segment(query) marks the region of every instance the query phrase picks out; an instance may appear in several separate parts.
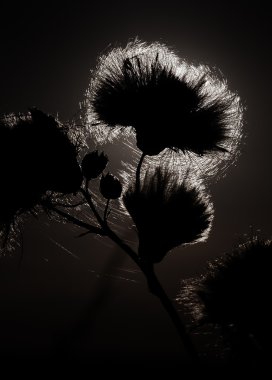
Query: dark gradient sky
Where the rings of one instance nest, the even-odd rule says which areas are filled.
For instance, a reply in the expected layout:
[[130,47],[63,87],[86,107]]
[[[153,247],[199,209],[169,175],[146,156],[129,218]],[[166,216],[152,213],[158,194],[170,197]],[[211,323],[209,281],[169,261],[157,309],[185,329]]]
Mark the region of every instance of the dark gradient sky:
[[[228,80],[231,90],[238,92],[246,109],[244,130],[246,135],[242,149],[242,154],[236,166],[230,169],[226,176],[211,187],[216,212],[214,227],[208,243],[188,248],[175,250],[158,268],[158,272],[170,295],[175,297],[180,279],[202,271],[207,259],[228,251],[248,233],[252,224],[254,230],[260,229],[263,237],[271,237],[272,191],[271,168],[272,142],[271,116],[271,14],[264,2],[227,2],[139,1],[75,1],[71,3],[47,1],[17,3],[10,1],[1,3],[0,44],[1,48],[0,69],[0,113],[24,111],[33,104],[46,112],[59,115],[63,120],[71,118],[76,111],[87,87],[91,68],[95,67],[96,57],[110,44],[123,43],[136,36],[147,41],[161,41],[176,49],[179,55],[196,64],[203,63],[219,68]],[[31,221],[25,227],[23,260],[18,270],[20,250],[11,257],[0,258],[0,293],[2,310],[0,314],[0,352],[56,352],[65,346],[68,353],[88,356],[91,352],[132,356],[136,353],[160,355],[176,355],[179,351],[177,339],[171,325],[155,300],[147,293],[144,281],[140,274],[124,272],[124,268],[135,268],[118,249],[100,240],[91,238],[75,239],[75,232],[68,227]],[[115,163],[121,158],[118,149],[110,148]],[[79,257],[75,258],[55,244],[53,239]],[[108,274],[133,280],[128,281],[112,277]],[[85,319],[89,322],[83,323],[79,332],[79,321]]]

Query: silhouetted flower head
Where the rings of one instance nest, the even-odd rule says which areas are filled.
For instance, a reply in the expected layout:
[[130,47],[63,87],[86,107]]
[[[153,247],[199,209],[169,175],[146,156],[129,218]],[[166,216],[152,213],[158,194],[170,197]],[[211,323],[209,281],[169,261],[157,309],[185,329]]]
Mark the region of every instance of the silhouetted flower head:
[[108,172],[105,176],[103,175],[100,181],[100,191],[104,198],[109,199],[116,199],[120,197],[122,192],[122,187],[121,183],[118,178],[109,173]]
[[182,61],[166,46],[157,42],[149,44],[139,41],[129,42],[125,48],[113,48],[108,54],[101,56],[97,67],[94,73],[90,89],[90,98],[91,112],[95,116],[94,124],[111,127],[121,126],[126,127],[131,126],[136,130],[137,145],[140,150],[149,155],[156,155],[166,148],[183,151],[190,151],[200,155],[211,152],[222,151],[232,151],[237,145],[241,132],[241,123],[242,115],[239,97],[228,90],[226,81],[220,79],[206,66],[194,66]]
[[208,198],[203,195],[197,188],[191,187],[185,180],[181,182],[180,178],[173,173],[158,167],[152,175],[147,171],[139,189],[133,186],[128,189],[123,198],[124,203],[136,226],[139,239],[139,255],[147,261],[156,262],[160,262],[168,251],[178,246],[203,241],[207,238],[210,228],[213,215],[213,210]]
[[192,279],[184,282],[180,296],[181,301],[188,305],[194,317],[197,321],[209,323],[221,327],[224,334],[231,332],[235,337],[239,336],[240,343],[244,342],[244,347],[251,344],[258,350],[269,348],[271,337],[271,322],[272,318],[271,307],[271,291],[272,244],[270,240],[265,242],[255,238],[242,245],[232,253],[219,258],[209,263],[207,272],[199,278]]
[[96,150],[86,154],[82,161],[82,172],[84,177],[88,180],[90,180],[98,177],[103,171],[106,167],[109,160],[108,159],[107,155],[104,154],[104,152],[100,153]]
[[27,115],[20,115],[18,116],[13,114],[3,117],[0,122],[0,175],[1,179],[0,198],[0,230],[3,235],[10,229],[17,216],[26,212],[34,208],[47,191],[56,192],[64,194],[76,192],[80,187],[82,180],[82,176],[80,167],[77,161],[77,147],[71,140],[68,135],[68,128],[63,126],[53,117],[48,115],[37,109],[31,109]]

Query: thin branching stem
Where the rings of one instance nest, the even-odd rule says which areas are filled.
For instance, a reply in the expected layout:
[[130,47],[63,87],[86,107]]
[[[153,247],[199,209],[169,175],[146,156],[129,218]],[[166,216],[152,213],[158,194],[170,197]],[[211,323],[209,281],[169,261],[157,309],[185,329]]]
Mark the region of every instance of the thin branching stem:
[[136,171],[136,191],[139,192],[140,190],[140,177],[142,164],[144,160],[145,156],[145,152],[144,154],[143,152],[138,163]]
[[107,199],[107,200],[104,212],[104,222],[107,223],[107,219],[109,211],[108,212],[109,207],[110,199]]
[[103,231],[104,231],[104,235],[106,235],[124,250],[131,258],[137,265],[141,267],[141,263],[140,262],[137,254],[113,232],[106,222],[104,221],[96,209],[96,208],[93,202],[91,194],[88,189],[87,187],[85,191],[85,189],[81,188],[80,190],[83,195],[85,198],[90,208],[94,214]]
[[[99,214],[93,202],[91,194],[86,186],[86,190],[82,189],[80,190],[90,207],[97,219],[97,220],[105,234],[107,236],[118,245],[121,249],[125,251],[129,256],[142,271],[145,276],[151,293],[159,298],[160,301],[165,310],[168,314],[176,328],[186,350],[193,362],[198,362],[199,360],[197,352],[185,327],[177,311],[169,298],[165,292],[155,274],[153,264],[148,264],[142,261],[134,250],[129,246],[117,235],[112,230],[108,225],[107,221],[103,220]],[[140,160],[143,161],[143,155]],[[142,165],[138,165],[139,168]]]
[[74,204],[67,204],[60,202],[54,202],[54,204],[53,205],[57,207],[70,208],[76,208],[76,207],[84,205],[86,202],[84,201],[79,202]]
[[179,335],[183,343],[185,348],[193,361],[198,364],[199,360],[198,354],[189,334],[186,329],[184,323],[183,323],[179,314],[160,283],[155,273],[153,264],[149,264],[145,270],[145,274],[148,284],[150,292],[154,295],[158,297],[165,310],[166,310],[178,332]]
[[89,191],[87,183],[86,184],[86,188],[80,188],[80,191],[85,198],[87,202],[87,203],[92,211],[98,222],[103,229],[106,225],[106,224],[103,219],[100,215],[96,208],[94,203],[92,199],[91,193]]
[[50,203],[49,202],[45,202],[47,203],[44,203],[44,206],[62,217],[68,221],[82,228],[84,228],[88,230],[88,233],[93,233],[101,235],[105,235],[105,232],[100,228],[89,224],[71,215],[64,211],[59,209]]

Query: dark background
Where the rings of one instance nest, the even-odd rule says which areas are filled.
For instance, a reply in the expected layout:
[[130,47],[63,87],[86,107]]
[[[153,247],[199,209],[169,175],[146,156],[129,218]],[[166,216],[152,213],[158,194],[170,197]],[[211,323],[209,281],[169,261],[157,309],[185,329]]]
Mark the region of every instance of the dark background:
[[[271,29],[270,12],[263,2],[227,2],[139,1],[79,1],[69,2],[38,1],[20,3],[9,1],[0,4],[0,113],[25,112],[28,107],[34,105],[65,120],[74,116],[89,84],[90,70],[95,67],[97,57],[109,44],[124,43],[137,36],[146,41],[161,41],[176,49],[179,55],[196,64],[203,63],[219,68],[228,80],[230,89],[238,92],[246,109],[244,121],[245,136],[240,159],[228,172],[226,177],[211,186],[215,211],[214,227],[207,243],[173,251],[156,269],[170,296],[174,298],[178,294],[180,280],[203,271],[207,260],[230,250],[247,235],[259,229],[262,237],[271,238],[272,187],[271,174]],[[172,325],[156,300],[148,293],[144,279],[122,252],[107,241],[90,237],[75,239],[77,232],[68,226],[48,222],[43,216],[40,221],[30,220],[23,230],[23,248],[0,258],[0,356],[6,354],[18,355],[39,354],[83,357],[88,361],[94,358],[112,357],[117,358],[176,358],[182,349]],[[119,161],[119,149],[111,148],[114,163]]]

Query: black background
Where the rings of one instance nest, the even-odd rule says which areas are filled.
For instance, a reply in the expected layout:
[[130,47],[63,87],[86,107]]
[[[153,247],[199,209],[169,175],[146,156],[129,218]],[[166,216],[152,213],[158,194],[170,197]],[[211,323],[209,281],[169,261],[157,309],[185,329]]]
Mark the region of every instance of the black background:
[[[137,36],[149,42],[158,41],[168,44],[190,62],[207,64],[219,68],[227,79],[231,90],[238,92],[245,107],[244,128],[245,136],[240,159],[228,172],[226,177],[211,186],[216,215],[213,230],[207,243],[173,251],[156,269],[171,298],[177,296],[180,280],[203,271],[207,260],[230,250],[248,234],[259,229],[262,237],[271,237],[271,187],[271,33],[270,12],[264,2],[229,2],[137,1],[81,1],[67,2],[39,1],[17,3],[11,1],[0,5],[0,113],[25,112],[27,107],[35,105],[46,112],[59,115],[64,120],[71,118],[76,112],[89,82],[90,70],[95,67],[97,57],[109,44],[124,43]],[[84,357],[88,360],[94,357],[143,358],[177,357],[181,349],[174,330],[157,301],[148,294],[144,280],[140,273],[125,272],[135,268],[128,258],[109,242],[91,237],[76,239],[76,232],[71,227],[48,222],[44,216],[40,221],[32,220],[26,223],[23,233],[23,259],[20,265],[21,250],[0,258],[0,354],[27,354],[66,355]],[[114,162],[119,161],[118,148],[111,148]]]

